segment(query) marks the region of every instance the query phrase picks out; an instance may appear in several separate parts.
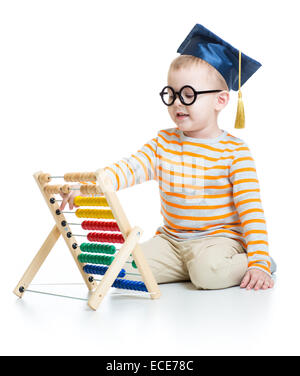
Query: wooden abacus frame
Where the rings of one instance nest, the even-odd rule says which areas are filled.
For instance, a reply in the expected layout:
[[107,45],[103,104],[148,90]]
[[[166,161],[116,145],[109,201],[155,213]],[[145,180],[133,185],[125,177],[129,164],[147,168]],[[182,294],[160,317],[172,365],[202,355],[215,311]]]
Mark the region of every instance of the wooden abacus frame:
[[81,193],[100,194],[104,196],[110,208],[122,234],[125,240],[117,255],[99,283],[94,280],[93,276],[85,273],[82,266],[83,264],[78,261],[78,255],[82,252],[73,244],[77,244],[72,233],[67,226],[62,226],[63,221],[67,222],[56,201],[51,204],[50,200],[53,194],[62,192],[66,193],[70,191],[71,187],[67,184],[63,185],[54,185],[48,184],[51,180],[51,175],[42,172],[38,172],[33,175],[40,190],[51,212],[56,223],[14,290],[14,293],[21,298],[52,249],[59,237],[63,237],[70,251],[87,287],[92,293],[88,300],[88,306],[94,310],[96,310],[112,285],[129,256],[131,254],[152,299],[158,299],[161,294],[155,279],[138,244],[142,231],[139,227],[131,227],[114,189],[111,181],[104,169],[100,169],[95,172],[87,173],[68,173],[64,175],[64,181],[71,182],[92,181],[97,183],[93,184],[82,185],[80,189]]

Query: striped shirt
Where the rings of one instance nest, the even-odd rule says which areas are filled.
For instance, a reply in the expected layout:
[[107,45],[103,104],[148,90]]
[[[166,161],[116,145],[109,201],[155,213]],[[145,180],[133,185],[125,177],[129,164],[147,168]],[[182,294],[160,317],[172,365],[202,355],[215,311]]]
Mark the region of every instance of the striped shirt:
[[158,181],[161,204],[161,212],[163,219],[163,225],[157,228],[155,235],[164,234],[178,241],[215,236],[224,236],[237,240],[243,247],[247,253],[248,259],[248,269],[257,268],[270,274],[271,261],[268,250],[268,238],[265,219],[260,196],[259,184],[254,161],[247,144],[241,139],[233,136],[223,129],[221,135],[212,139],[203,139],[187,137],[178,128],[170,128],[158,131],[157,137],[152,139],[144,145],[134,154],[104,168],[111,178],[116,191],[151,180]]

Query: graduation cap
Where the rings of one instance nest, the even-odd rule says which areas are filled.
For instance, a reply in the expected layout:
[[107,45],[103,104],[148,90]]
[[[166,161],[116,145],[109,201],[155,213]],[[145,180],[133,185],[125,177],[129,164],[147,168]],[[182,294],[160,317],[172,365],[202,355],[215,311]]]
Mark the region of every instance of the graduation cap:
[[196,24],[176,51],[181,54],[194,56],[204,60],[218,70],[225,80],[230,90],[238,91],[238,106],[235,124],[235,128],[244,128],[245,120],[244,108],[240,87],[262,66],[259,62],[246,55],[239,50],[235,48],[200,24]]

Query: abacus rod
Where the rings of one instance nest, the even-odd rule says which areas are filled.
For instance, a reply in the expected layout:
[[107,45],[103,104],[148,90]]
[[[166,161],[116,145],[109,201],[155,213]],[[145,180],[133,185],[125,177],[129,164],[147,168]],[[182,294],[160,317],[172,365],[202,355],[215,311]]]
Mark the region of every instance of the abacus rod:
[[[101,282],[102,279],[100,279],[94,278],[94,281]],[[122,279],[126,280],[126,278],[119,278]],[[141,274],[135,274],[139,276]],[[128,274],[130,273],[125,273]]]
[[64,176],[49,176],[49,178],[64,178]]
[[[76,236],[75,237],[77,236],[86,237],[89,235],[81,234],[73,234],[72,232],[72,236]],[[105,243],[104,239],[103,242]]]
[[31,292],[36,293],[48,295],[60,297],[69,298],[79,300],[89,301],[88,300],[87,298],[83,298],[75,297],[64,295],[57,294],[46,292],[39,291],[35,290],[31,290],[27,289],[24,291],[29,292]]
[[[27,289],[24,291],[35,293],[47,295],[59,297],[68,298],[78,300],[87,301],[90,299],[84,298],[76,297],[65,295],[52,293],[35,290]],[[115,288],[118,290],[126,290],[127,295],[128,294],[137,295],[152,295],[157,293],[146,292],[148,291],[142,291],[130,290],[119,288]],[[112,292],[113,295],[117,294],[122,295],[125,293],[119,292]]]
[[[119,288],[116,289],[121,290],[127,290],[125,291],[129,294],[136,295],[144,295],[142,294],[149,295],[154,295],[157,293],[142,291],[130,290]],[[124,293],[125,292],[121,293],[123,292],[119,292],[115,291],[117,292],[112,292],[112,294],[117,295],[117,294],[119,295],[123,295]]]
[[50,285],[48,286],[53,285],[57,286],[60,285],[84,285],[84,283],[76,282],[59,282],[55,283],[51,282],[52,283],[32,283],[29,285],[34,286],[45,286]]
[[[105,229],[91,230],[88,229],[87,231],[100,231],[115,232],[119,233],[121,232],[117,230],[113,230],[113,231]],[[66,222],[66,224],[71,225],[76,225],[80,226],[83,224],[81,223],[76,223]],[[72,212],[66,212],[69,213],[74,213]],[[116,223],[112,221],[110,221],[113,223]],[[60,212],[63,213],[67,213],[65,212]],[[105,222],[108,223],[110,222]]]
[[[84,285],[84,283],[78,282],[57,282],[55,283],[52,282],[48,283],[31,283],[31,286],[42,286],[53,285],[57,286],[62,285]],[[140,274],[132,273],[127,273],[126,271],[126,275],[127,274],[133,275],[140,276]],[[95,281],[101,281],[101,279],[98,279],[94,278]],[[30,290],[25,290],[28,291]]]
[[[81,227],[81,223],[75,223],[67,222],[67,224],[72,225],[80,225]],[[118,233],[121,231],[113,230],[115,231],[109,231],[111,232],[118,232]],[[103,230],[100,231],[108,231],[110,230],[108,230],[103,229]],[[94,230],[92,231],[96,231],[98,230]],[[108,223],[110,222],[105,222]],[[113,223],[115,223],[114,221]]]

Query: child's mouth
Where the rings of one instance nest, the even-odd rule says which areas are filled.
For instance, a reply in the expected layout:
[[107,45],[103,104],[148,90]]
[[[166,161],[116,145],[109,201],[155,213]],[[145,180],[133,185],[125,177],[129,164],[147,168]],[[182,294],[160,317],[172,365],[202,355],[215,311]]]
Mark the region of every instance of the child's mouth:
[[188,117],[189,115],[181,113],[177,113],[176,116],[177,119],[184,119]]

